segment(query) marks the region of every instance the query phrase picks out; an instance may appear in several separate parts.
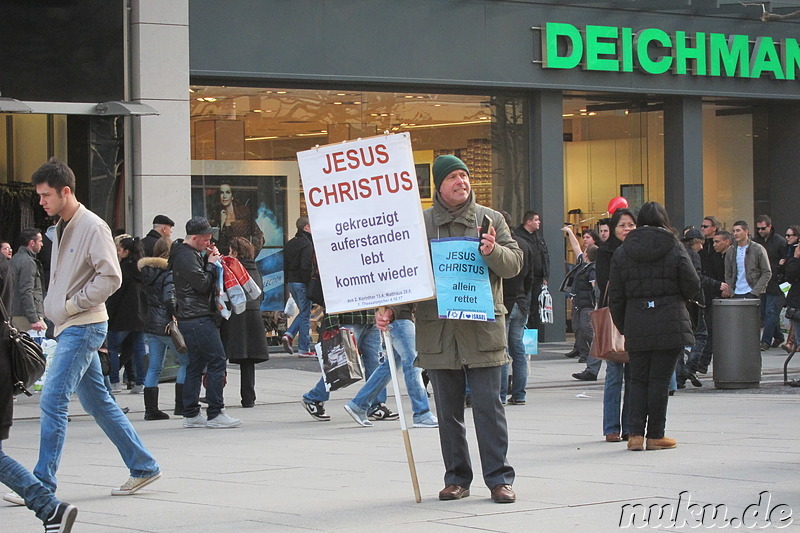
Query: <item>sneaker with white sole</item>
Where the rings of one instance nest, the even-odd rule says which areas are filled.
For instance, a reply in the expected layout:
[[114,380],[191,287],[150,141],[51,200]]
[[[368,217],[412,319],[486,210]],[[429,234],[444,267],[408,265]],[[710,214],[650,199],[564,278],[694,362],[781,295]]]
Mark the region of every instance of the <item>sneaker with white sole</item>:
[[48,519],[44,521],[44,528],[45,533],[70,533],[79,509],[75,506],[61,501]]
[[111,491],[111,496],[123,496],[132,495],[144,487],[159,479],[162,475],[162,471],[160,471],[152,476],[144,477],[131,477],[120,487]]
[[427,417],[413,423],[413,428],[438,428],[438,420],[436,416],[429,412]]
[[240,419],[236,419],[231,417],[224,412],[220,412],[217,416],[207,421],[207,428],[216,429],[234,428],[239,426],[243,423]]
[[351,416],[356,423],[363,427],[372,427],[373,423],[368,419],[366,411],[359,408],[351,401],[343,406],[344,410]]
[[11,492],[3,494],[3,500],[9,503],[21,506],[26,504],[23,498],[15,492]]
[[207,427],[208,421],[201,413],[193,417],[184,417],[183,422],[183,428],[203,428]]
[[399,419],[399,414],[394,412],[385,404],[381,403],[378,408],[377,408],[369,414],[369,419],[375,421],[387,420],[386,421]]
[[312,358],[317,359],[317,355],[314,351],[310,351],[308,352],[302,352],[298,353],[298,357],[301,358]]
[[281,339],[281,342],[286,352],[291,355],[294,354],[294,349],[293,351],[292,344],[293,338],[287,334],[284,334]]
[[144,385],[135,385],[130,389],[130,394],[142,394],[144,390]]
[[321,421],[330,421],[331,417],[325,413],[324,402],[307,402],[304,398],[301,402],[304,407],[309,414],[315,419]]

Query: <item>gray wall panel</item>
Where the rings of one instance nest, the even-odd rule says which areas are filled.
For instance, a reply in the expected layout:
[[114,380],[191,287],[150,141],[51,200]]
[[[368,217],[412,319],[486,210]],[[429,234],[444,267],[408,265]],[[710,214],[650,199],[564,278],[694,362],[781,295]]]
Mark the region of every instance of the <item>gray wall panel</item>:
[[481,0],[225,0],[191,0],[190,7],[191,68],[193,76],[370,82],[459,86],[572,89],[777,98],[797,98],[799,82],[644,74],[547,70],[532,62],[539,35],[530,29],[549,21],[570,23],[580,27],[589,24],[632,27],[635,31],[648,27],[691,32],[696,31],[796,37],[797,25],[713,17],[646,13],[632,11]]

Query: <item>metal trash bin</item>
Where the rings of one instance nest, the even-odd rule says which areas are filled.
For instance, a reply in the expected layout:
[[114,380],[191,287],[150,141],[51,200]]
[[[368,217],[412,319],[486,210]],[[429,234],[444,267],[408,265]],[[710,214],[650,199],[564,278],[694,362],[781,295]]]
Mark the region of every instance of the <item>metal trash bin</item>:
[[728,389],[759,388],[762,363],[760,345],[760,312],[758,299],[729,299],[714,299],[712,307],[713,331],[713,376],[715,388]]

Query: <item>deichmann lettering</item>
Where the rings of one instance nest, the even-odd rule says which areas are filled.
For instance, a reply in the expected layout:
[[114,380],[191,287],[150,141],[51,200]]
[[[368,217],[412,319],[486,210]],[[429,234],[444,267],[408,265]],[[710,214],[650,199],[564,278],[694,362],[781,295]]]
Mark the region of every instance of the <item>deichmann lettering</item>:
[[654,504],[647,506],[643,504],[629,504],[623,505],[618,526],[622,528],[701,528],[727,528],[762,529],[767,527],[784,528],[792,524],[792,508],[785,504],[771,505],[771,494],[767,491],[761,492],[757,503],[747,506],[740,517],[733,516],[729,518],[727,506],[723,504],[703,504],[691,503],[691,494],[686,490],[679,494],[678,504]]
[[675,74],[685,75],[745,78],[758,78],[767,75],[776,80],[795,80],[800,69],[800,45],[795,38],[774,39],[768,35],[752,39],[746,35],[729,35],[714,33],[677,31],[672,34],[657,28],[647,28],[634,33],[632,28],[607,26],[587,25],[583,31],[573,25],[564,23],[546,23],[541,33],[543,68],[572,69],[579,66],[588,71],[631,72],[636,68],[648,74],[662,74],[670,71]]

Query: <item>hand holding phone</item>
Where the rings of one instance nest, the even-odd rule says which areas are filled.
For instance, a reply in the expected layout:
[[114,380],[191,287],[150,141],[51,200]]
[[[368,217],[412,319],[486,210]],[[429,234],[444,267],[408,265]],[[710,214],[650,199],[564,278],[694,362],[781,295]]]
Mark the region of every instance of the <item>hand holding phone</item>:
[[487,255],[491,253],[494,247],[494,243],[493,239],[490,241],[484,238],[485,234],[493,235],[493,221],[488,215],[484,214],[479,232],[479,250],[483,255]]

